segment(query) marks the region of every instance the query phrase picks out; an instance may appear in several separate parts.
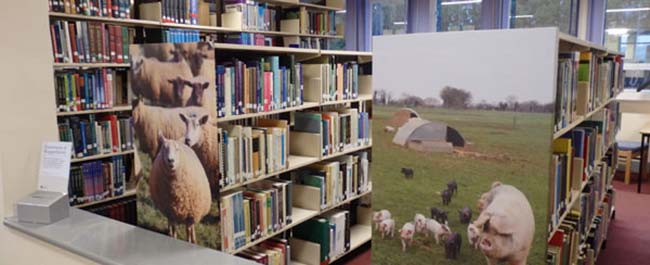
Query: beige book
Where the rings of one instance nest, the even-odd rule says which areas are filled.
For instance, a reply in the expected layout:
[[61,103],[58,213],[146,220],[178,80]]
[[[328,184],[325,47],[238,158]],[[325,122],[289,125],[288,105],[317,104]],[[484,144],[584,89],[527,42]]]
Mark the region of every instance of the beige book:
[[140,19],[154,21],[158,21],[158,22],[162,21],[162,13],[161,2],[154,2],[150,3],[143,3],[139,5]]
[[583,81],[582,82],[578,82],[577,92],[576,107],[576,114],[582,116],[586,115],[589,111],[589,99],[590,93],[589,82]]
[[227,13],[222,13],[221,16],[222,24],[221,26],[225,28],[237,29],[241,30],[243,27],[243,13],[241,12],[229,12]]

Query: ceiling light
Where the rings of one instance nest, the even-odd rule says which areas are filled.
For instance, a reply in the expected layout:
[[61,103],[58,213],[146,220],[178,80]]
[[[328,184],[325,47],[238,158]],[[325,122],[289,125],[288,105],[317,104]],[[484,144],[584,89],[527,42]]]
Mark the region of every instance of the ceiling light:
[[650,11],[650,7],[644,7],[640,8],[630,8],[612,9],[607,9],[606,12],[609,13],[629,12],[649,11]]
[[454,5],[471,4],[480,3],[483,1],[481,0],[467,0],[463,1],[455,1],[447,2],[443,2],[440,4],[444,6],[449,5]]
[[606,32],[611,35],[614,35],[619,36],[624,35],[628,33],[630,29],[628,28],[609,28],[611,29],[606,29]]

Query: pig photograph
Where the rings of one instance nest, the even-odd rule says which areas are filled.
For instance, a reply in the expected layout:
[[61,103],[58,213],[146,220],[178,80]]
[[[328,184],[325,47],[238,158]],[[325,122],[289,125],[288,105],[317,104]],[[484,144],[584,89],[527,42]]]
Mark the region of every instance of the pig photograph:
[[209,43],[165,43],[131,45],[130,50],[131,61],[130,74],[132,78],[131,91],[134,98],[132,102],[132,124],[134,128],[137,154],[141,168],[137,189],[137,225],[181,240],[215,249],[221,249],[220,224],[218,201],[218,152],[210,139],[215,139],[216,98],[215,75],[215,51]]
[[[541,88],[532,74],[513,74],[517,68],[513,65],[499,65],[490,70],[490,76],[478,76],[486,71],[484,67],[474,66],[476,58],[457,53],[449,55],[416,41],[418,34],[414,34],[412,43],[402,39],[398,41],[388,36],[374,37],[373,42],[373,182],[372,205],[377,229],[373,229],[372,264],[386,265],[399,264],[470,264],[507,265],[546,264],[551,146],[554,103],[553,90]],[[382,229],[381,222],[391,225],[384,227],[398,229],[395,237],[388,236],[389,230]],[[530,62],[531,58],[522,57],[520,66]],[[397,44],[405,52],[393,53]],[[434,60],[422,60],[428,56]]]

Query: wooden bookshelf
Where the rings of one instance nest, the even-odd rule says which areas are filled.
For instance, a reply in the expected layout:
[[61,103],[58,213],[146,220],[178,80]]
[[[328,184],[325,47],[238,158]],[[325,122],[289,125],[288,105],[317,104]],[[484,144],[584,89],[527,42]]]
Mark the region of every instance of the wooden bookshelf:
[[128,150],[126,151],[114,152],[110,153],[95,155],[84,157],[79,158],[75,158],[71,160],[72,163],[76,163],[81,162],[95,160],[112,157],[133,154],[135,150]]
[[247,45],[239,44],[216,43],[213,44],[215,49],[238,51],[247,51],[264,53],[287,54],[304,54],[319,55],[321,51],[317,49],[295,48],[288,47],[268,46]]
[[88,110],[78,111],[60,112],[62,111],[57,112],[57,116],[68,116],[75,115],[96,114],[100,113],[117,112],[130,111],[132,110],[132,106],[114,106],[116,107],[106,109]]
[[153,27],[160,26],[160,22],[140,19],[120,18],[105,17],[95,16],[89,16],[85,15],[71,14],[56,12],[49,12],[49,16],[52,18],[58,18],[70,20],[78,20],[93,21],[102,22],[127,26]]
[[296,111],[301,110],[317,107],[320,105],[314,102],[304,102],[303,105],[282,109],[275,110],[266,112],[261,112],[244,114],[227,116],[219,118],[217,118],[217,122],[222,122],[239,120],[259,117],[283,113]]
[[84,208],[100,204],[108,203],[117,200],[129,197],[132,197],[136,195],[136,189],[130,189],[132,190],[127,190],[121,195],[110,197],[105,198],[101,200],[94,201],[81,204],[75,205],[72,207],[79,208]]
[[297,207],[292,207],[292,223],[274,232],[249,243],[242,247],[236,250],[228,253],[232,254],[236,254],[246,249],[256,245],[262,242],[290,229],[297,225],[317,216],[327,212],[340,206],[349,203],[353,201],[369,194],[372,192],[372,183],[369,184],[370,189],[353,197],[341,202],[337,203],[319,211],[308,210]]
[[56,68],[60,69],[65,68],[126,68],[130,67],[130,63],[53,63],[53,66],[56,70]]

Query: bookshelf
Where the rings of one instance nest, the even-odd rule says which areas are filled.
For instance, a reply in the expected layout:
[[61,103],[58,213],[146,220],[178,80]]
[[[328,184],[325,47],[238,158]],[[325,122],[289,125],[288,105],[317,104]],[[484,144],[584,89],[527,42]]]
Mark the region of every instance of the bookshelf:
[[113,201],[122,199],[135,196],[136,192],[136,190],[134,189],[133,189],[125,191],[122,195],[108,197],[102,200],[94,201],[86,203],[78,204],[74,205],[75,208],[85,208],[90,207],[101,204],[107,204]]
[[132,106],[115,106],[115,107],[104,109],[90,110],[74,111],[60,112],[62,111],[57,112],[57,116],[67,116],[76,115],[93,114],[111,112],[119,112],[130,111],[132,110]]
[[553,148],[552,171],[550,182],[550,197],[548,246],[547,255],[550,262],[560,262],[593,264],[606,238],[608,224],[614,212],[613,198],[615,191],[611,183],[617,168],[617,150],[614,138],[620,127],[620,115],[616,98],[622,90],[622,54],[559,32],[557,39],[558,54],[557,69],[555,124],[553,130]]
[[74,68],[127,68],[131,66],[127,63],[128,64],[120,63],[54,63],[53,65],[55,69]]

